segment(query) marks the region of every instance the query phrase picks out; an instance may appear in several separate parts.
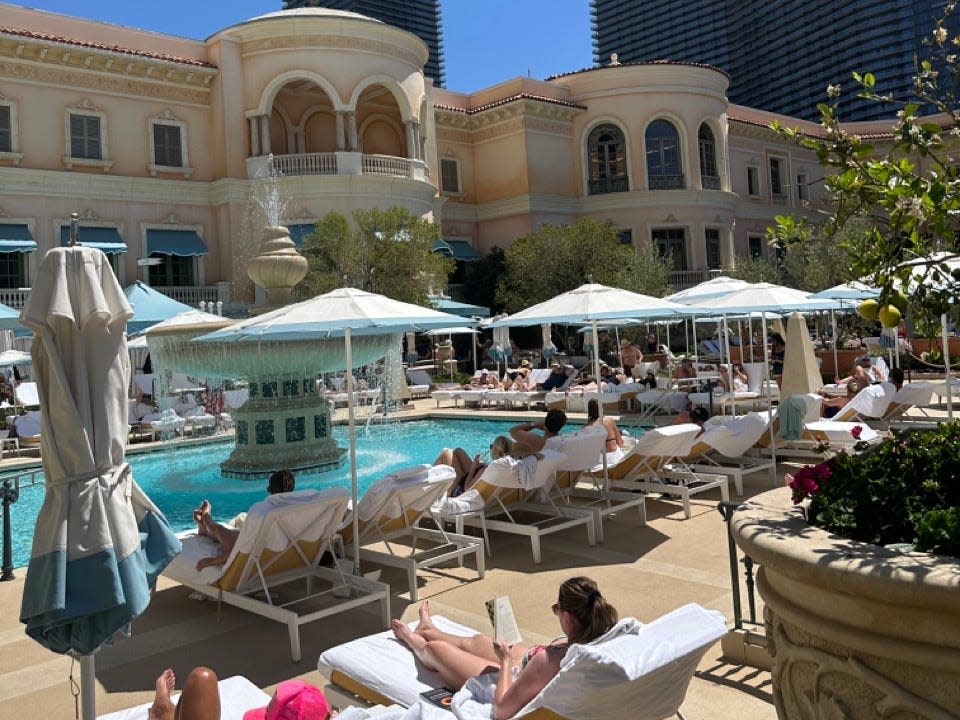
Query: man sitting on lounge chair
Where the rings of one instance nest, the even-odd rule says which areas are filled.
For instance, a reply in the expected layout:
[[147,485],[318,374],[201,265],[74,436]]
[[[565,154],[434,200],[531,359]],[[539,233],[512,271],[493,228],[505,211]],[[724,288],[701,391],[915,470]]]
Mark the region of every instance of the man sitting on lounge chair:
[[[235,519],[229,526],[215,522],[211,516],[212,507],[208,500],[203,500],[198,508],[193,511],[193,518],[198,526],[198,534],[207,536],[219,544],[221,551],[219,555],[201,558],[195,567],[199,571],[206,567],[224,564],[230,556],[240,532]],[[295,478],[289,470],[278,470],[270,476],[267,489],[269,494],[275,494],[291,492],[295,490]]]
[[[552,409],[547,412],[544,420],[538,423],[521,423],[510,429],[509,433],[516,443],[521,444],[534,453],[539,452],[548,446],[550,440],[559,435],[566,422],[566,415],[561,409]],[[538,434],[534,430],[543,430],[543,435]]]
[[547,392],[562,389],[567,383],[569,375],[560,363],[553,361],[550,366],[550,374],[543,382],[539,384],[538,389]]

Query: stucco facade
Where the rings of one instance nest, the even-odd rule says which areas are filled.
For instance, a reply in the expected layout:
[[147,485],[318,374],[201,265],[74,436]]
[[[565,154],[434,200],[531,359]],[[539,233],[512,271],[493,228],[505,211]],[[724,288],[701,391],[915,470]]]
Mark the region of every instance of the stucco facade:
[[312,8],[274,12],[222,30],[200,42],[0,4],[5,29],[0,30],[0,236],[0,302],[21,305],[41,253],[62,241],[72,212],[80,213],[81,239],[106,242],[121,284],[144,278],[185,302],[220,299],[240,305],[254,299],[245,264],[256,252],[265,218],[256,200],[264,195],[264,179],[273,169],[284,205],[273,219],[303,230],[328,212],[399,206],[441,223],[443,238],[465,240],[483,255],[495,246],[505,247],[543,222],[568,223],[585,216],[612,221],[634,245],[657,241],[674,259],[680,285],[747,254],[770,252],[757,238],[777,213],[817,208],[821,175],[814,157],[780,139],[766,128],[774,116],[727,103],[727,75],[709,66],[664,63],[604,66],[548,79],[515,78],[469,95],[435,88],[422,72],[428,49],[415,35],[353,13]]

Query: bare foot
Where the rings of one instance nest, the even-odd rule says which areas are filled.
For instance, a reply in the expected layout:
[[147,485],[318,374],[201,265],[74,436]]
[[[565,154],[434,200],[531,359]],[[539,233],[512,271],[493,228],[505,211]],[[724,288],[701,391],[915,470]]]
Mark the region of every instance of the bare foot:
[[151,720],[173,720],[175,712],[175,706],[170,697],[175,687],[175,676],[173,670],[168,667],[157,679],[155,685],[155,698],[153,704],[148,711],[148,718]]
[[430,613],[429,600],[424,600],[418,611],[419,619],[419,623],[416,630],[417,633],[421,634],[425,631],[434,629],[434,625]]
[[426,640],[409,628],[407,624],[397,619],[391,620],[391,627],[396,638],[403,642],[416,652],[426,644]]

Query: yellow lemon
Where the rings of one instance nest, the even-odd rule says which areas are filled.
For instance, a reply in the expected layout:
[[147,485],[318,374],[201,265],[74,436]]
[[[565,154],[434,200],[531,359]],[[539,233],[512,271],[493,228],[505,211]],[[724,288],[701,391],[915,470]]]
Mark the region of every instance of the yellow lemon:
[[909,300],[906,294],[901,291],[894,291],[889,299],[890,304],[894,305],[900,312],[902,314],[906,312]]
[[878,312],[879,319],[883,327],[888,328],[894,328],[898,326],[901,318],[901,311],[891,303],[880,308]]
[[864,319],[871,320],[876,320],[878,316],[879,304],[877,300],[873,299],[864,300],[859,306],[858,312]]

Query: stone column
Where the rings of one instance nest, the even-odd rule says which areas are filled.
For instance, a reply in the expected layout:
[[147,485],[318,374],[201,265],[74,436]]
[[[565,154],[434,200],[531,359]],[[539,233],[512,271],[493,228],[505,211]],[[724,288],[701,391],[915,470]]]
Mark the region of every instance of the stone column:
[[269,155],[271,152],[269,115],[259,115],[260,137],[261,155]]
[[353,110],[346,113],[348,122],[348,132],[347,151],[352,152],[359,152],[358,134],[356,119],[356,114]]
[[250,156],[260,156],[259,116],[248,117],[250,137]]
[[724,268],[733,266],[735,259],[735,248],[734,235],[736,222],[732,221],[728,229],[721,230],[721,263]]
[[335,115],[336,125],[336,147],[338,151],[345,151],[345,134],[344,111],[336,111]]
[[407,154],[408,159],[418,159],[418,146],[417,139],[418,133],[416,127],[416,121],[412,120],[408,120],[404,122],[406,134]]

